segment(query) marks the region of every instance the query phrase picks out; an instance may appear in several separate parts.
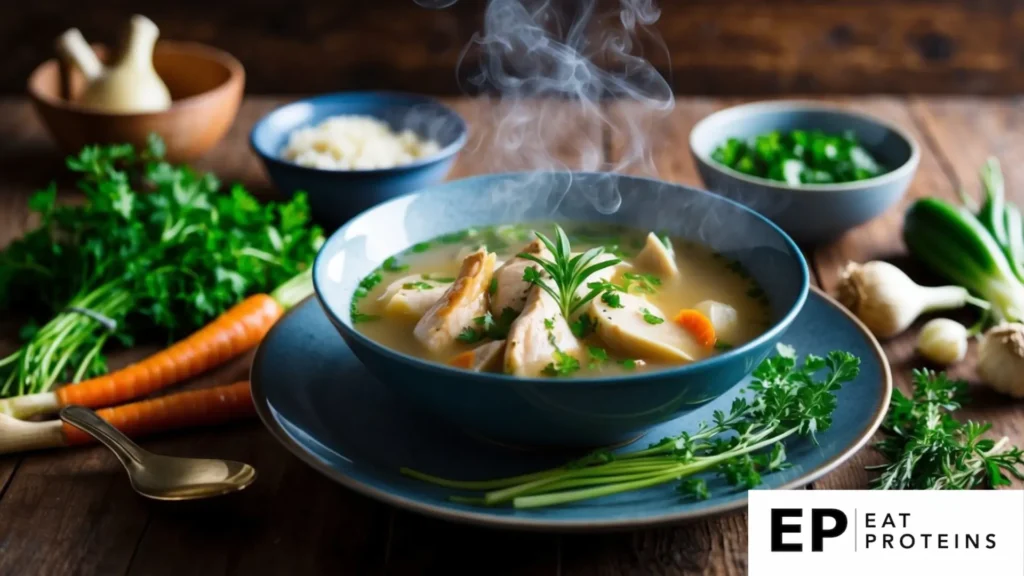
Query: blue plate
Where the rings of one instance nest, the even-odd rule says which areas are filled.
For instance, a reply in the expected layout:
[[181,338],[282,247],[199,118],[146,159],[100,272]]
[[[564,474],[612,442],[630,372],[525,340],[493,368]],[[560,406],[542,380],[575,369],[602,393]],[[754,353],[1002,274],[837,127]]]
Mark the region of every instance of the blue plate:
[[[545,530],[581,530],[624,529],[695,519],[745,506],[747,493],[711,479],[711,499],[695,502],[678,497],[672,484],[571,505],[542,509],[480,508],[448,501],[451,490],[435,487],[399,475],[402,465],[454,479],[482,479],[511,475],[556,466],[577,453],[520,450],[479,440],[423,414],[394,396],[365,370],[337,333],[315,300],[307,300],[279,321],[260,346],[253,363],[251,377],[253,397],[261,419],[279,441],[302,460],[343,485],[368,496],[402,508],[454,521],[507,528]],[[883,419],[892,386],[889,366],[878,344],[863,325],[830,298],[816,289],[782,340],[802,354],[842,349],[862,358],[860,377],[838,392],[839,404],[832,428],[818,436],[819,445],[800,439],[787,444],[790,469],[764,476],[764,488],[785,489],[803,486],[837,467],[867,442]],[[716,409],[727,409],[737,392],[730,392],[692,413],[649,430],[645,439],[622,451],[692,428]]]

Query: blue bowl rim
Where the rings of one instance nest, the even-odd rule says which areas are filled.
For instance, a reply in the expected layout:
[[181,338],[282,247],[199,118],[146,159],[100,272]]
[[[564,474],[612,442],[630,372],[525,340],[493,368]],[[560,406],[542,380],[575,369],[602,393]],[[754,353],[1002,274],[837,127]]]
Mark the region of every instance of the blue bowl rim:
[[[344,321],[326,302],[319,279],[325,253],[337,237],[341,238],[355,221],[372,211],[396,202],[409,203],[410,199],[428,194],[436,187],[459,182],[490,179],[496,176],[511,177],[528,177],[536,172],[506,172],[477,175],[432,186],[402,197],[379,204],[358,214],[337,230],[324,242],[313,263],[313,283],[317,299],[331,321],[336,327],[363,345],[388,358],[413,367],[442,375],[471,377],[510,383],[519,382],[558,384],[573,386],[616,385],[624,383],[669,377],[684,376],[732,361],[773,339],[777,339],[793,322],[806,302],[810,284],[809,269],[802,252],[792,238],[770,220],[759,213],[731,199],[700,189],[644,177],[621,175],[629,179],[679,187],[726,202],[764,222],[782,238],[800,265],[801,277],[799,294],[790,309],[766,331],[750,341],[719,355],[676,367],[611,377],[584,377],[562,378],[521,377],[497,373],[482,373],[470,372],[395,351],[369,338]],[[603,173],[579,171],[571,174],[583,175]],[[566,174],[556,171],[551,174]]]
[[[454,155],[466,145],[469,131],[466,121],[457,111],[435,98],[417,93],[393,91],[349,91],[329,93],[297,100],[279,106],[262,116],[254,125],[249,134],[250,148],[266,162],[288,167],[326,175],[382,175],[410,170],[443,161]],[[268,151],[256,144],[256,133],[268,122],[271,117],[282,112],[288,108],[304,104],[315,104],[350,97],[377,97],[383,99],[394,99],[411,100],[435,105],[449,113],[458,122],[459,134],[455,140],[433,155],[421,158],[409,163],[387,168],[336,170],[305,166],[280,158],[277,152]]]
[[[700,162],[711,169],[737,180],[770,188],[792,192],[836,192],[856,190],[888,184],[896,181],[915,172],[920,160],[920,147],[916,140],[907,132],[894,124],[872,115],[852,110],[836,105],[810,100],[767,100],[732,106],[715,112],[701,119],[690,131],[689,144],[692,155]],[[898,167],[884,174],[868,179],[851,182],[827,184],[807,184],[799,186],[793,186],[764,178],[748,175],[718,163],[711,158],[709,153],[699,152],[694,145],[695,135],[715,118],[728,114],[740,113],[744,116],[770,114],[785,111],[807,111],[830,112],[841,116],[854,117],[879,126],[896,135],[908,145],[911,151],[910,157]]]

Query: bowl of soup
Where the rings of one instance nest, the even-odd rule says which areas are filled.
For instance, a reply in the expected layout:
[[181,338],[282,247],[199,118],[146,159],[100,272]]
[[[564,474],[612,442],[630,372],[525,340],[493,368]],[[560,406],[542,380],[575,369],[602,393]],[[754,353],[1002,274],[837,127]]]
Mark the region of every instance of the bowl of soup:
[[426,413],[476,436],[510,445],[594,447],[631,441],[650,427],[681,416],[727,392],[769,354],[802,307],[808,291],[808,269],[799,249],[784,232],[760,215],[726,198],[688,187],[648,179],[612,174],[552,172],[489,175],[448,182],[386,202],[355,217],[328,238],[314,264],[315,292],[325,312],[353,352],[380,382]]

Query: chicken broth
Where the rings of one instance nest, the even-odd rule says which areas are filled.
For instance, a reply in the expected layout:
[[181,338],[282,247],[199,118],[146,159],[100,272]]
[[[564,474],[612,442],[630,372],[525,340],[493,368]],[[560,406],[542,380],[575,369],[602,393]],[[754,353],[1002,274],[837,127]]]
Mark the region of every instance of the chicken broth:
[[[565,225],[565,243],[552,223],[463,230],[415,245],[403,253],[390,258],[364,280],[351,304],[355,328],[380,344],[403,353],[470,370],[505,373],[525,377],[580,377],[611,376],[677,366],[719,354],[761,335],[768,325],[768,307],[764,293],[739,265],[699,245],[638,230],[602,225]],[[571,258],[581,255],[574,274],[564,272],[572,267]],[[539,240],[534,230],[543,233],[551,245]]]

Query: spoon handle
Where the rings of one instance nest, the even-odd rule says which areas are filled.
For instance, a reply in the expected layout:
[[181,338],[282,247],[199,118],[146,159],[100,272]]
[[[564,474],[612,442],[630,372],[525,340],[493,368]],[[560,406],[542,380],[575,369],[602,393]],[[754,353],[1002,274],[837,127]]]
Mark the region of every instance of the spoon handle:
[[135,466],[140,465],[144,451],[121,432],[104,420],[94,411],[83,406],[71,405],[61,409],[59,415],[62,420],[82,430],[92,436],[111,450],[125,466]]

